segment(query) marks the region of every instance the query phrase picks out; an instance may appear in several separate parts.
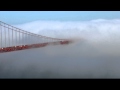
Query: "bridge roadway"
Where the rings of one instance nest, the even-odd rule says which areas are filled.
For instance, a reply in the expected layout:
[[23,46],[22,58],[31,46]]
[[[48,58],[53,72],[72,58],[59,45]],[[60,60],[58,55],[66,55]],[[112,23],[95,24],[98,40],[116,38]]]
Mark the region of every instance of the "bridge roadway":
[[0,22],[0,53],[10,52],[15,51],[28,49],[37,48],[44,47],[50,45],[62,45],[71,43],[72,40],[66,39],[61,39],[49,37],[40,35],[26,31],[10,25],[5,23],[1,21]]
[[69,40],[64,40],[66,41],[62,41],[50,42],[42,43],[34,44],[26,45],[14,46],[10,47],[0,48],[0,53],[10,52],[15,51],[28,49],[37,48],[44,47],[48,45],[52,45],[50,44],[55,45],[59,45],[59,44],[63,45],[71,43],[71,41]]

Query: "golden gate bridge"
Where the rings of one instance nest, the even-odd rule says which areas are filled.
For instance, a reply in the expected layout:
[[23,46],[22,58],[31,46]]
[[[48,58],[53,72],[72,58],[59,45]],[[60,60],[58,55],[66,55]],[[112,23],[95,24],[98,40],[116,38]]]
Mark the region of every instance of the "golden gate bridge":
[[50,45],[61,45],[68,44],[72,42],[72,40],[67,39],[63,39],[48,37],[33,33],[23,30],[8,24],[4,23],[5,22],[0,21],[0,53],[2,53],[14,51],[29,49],[36,48],[44,47]]

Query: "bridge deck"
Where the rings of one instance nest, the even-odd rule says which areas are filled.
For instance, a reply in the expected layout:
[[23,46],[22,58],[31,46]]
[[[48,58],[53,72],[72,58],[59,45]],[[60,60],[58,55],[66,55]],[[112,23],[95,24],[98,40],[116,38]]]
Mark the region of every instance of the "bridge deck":
[[0,48],[0,53],[10,52],[15,51],[28,49],[37,48],[44,47],[51,44],[54,45],[61,45],[68,44],[72,41],[56,41],[58,42],[54,42],[40,43],[36,44],[24,45],[16,46],[8,47]]
[[0,53],[15,51],[29,49],[33,48],[37,48],[44,47],[51,44],[52,45],[57,45],[61,44],[61,45],[70,43],[71,41],[67,39],[63,39],[48,37],[33,33],[26,31],[10,25],[0,21]]

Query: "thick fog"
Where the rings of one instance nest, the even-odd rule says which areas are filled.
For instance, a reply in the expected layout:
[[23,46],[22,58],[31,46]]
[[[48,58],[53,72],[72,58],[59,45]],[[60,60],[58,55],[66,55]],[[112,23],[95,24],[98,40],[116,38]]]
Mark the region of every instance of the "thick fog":
[[39,48],[27,50],[18,51],[6,53],[1,53],[0,56],[0,78],[120,78],[120,25],[120,19],[109,20],[99,19],[98,20],[86,21],[73,21],[69,22],[65,21],[37,21],[25,23],[18,25],[13,25],[24,30],[43,35],[51,37],[60,38],[66,38],[74,40],[74,43],[73,43],[66,45],[62,45],[48,46],[43,48]]

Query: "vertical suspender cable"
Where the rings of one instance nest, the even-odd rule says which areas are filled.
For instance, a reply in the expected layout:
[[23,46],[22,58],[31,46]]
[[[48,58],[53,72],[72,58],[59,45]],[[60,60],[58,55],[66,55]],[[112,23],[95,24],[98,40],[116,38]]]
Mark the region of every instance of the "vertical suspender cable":
[[14,43],[13,42],[13,27],[11,27],[12,33],[12,38],[11,45],[12,47]]
[[8,46],[10,46],[10,33],[9,29],[10,30],[8,25],[8,38],[9,38],[8,42]]
[[0,34],[1,32],[1,37],[0,42],[1,40],[0,44],[0,48],[2,48],[2,23],[0,21],[0,32],[1,30]]
[[19,31],[19,40],[18,41],[20,46],[20,29]]
[[5,38],[5,42],[4,40],[5,46],[3,47],[6,47],[6,34],[5,23],[4,25],[4,30]]
[[15,35],[16,43],[16,47],[17,45],[17,31],[15,31],[16,35],[15,33],[16,37]]

